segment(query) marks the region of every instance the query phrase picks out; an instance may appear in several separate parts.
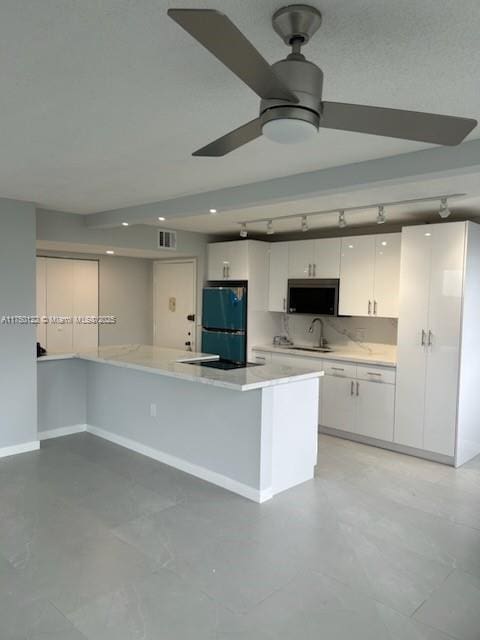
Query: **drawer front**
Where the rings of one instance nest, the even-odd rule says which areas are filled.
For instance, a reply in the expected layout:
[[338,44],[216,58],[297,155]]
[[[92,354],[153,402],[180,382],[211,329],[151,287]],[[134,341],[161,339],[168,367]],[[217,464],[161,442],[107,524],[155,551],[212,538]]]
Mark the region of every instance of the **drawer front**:
[[395,384],[396,374],[396,370],[391,368],[375,367],[371,367],[363,365],[357,365],[357,378],[359,379],[382,383]]
[[275,353],[271,353],[271,362],[274,364],[310,369],[321,371],[324,369],[324,364],[322,360],[314,357],[310,358],[300,356]]
[[271,353],[259,351],[253,351],[252,354],[252,361],[256,363],[263,364],[267,364],[271,362]]
[[324,370],[326,375],[338,376],[345,377],[355,378],[356,374],[357,366],[353,364],[333,361],[324,361]]

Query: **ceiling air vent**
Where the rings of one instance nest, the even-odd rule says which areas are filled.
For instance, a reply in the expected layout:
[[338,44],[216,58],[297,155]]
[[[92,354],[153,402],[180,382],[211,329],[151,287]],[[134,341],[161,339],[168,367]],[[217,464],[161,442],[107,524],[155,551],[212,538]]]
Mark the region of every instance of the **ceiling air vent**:
[[158,230],[158,248],[173,250],[176,250],[177,246],[177,236],[176,231],[164,230]]

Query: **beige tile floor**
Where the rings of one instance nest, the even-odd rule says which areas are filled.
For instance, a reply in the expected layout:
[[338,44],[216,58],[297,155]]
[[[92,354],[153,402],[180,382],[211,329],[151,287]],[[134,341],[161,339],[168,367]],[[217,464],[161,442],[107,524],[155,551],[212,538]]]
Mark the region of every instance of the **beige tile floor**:
[[0,460],[0,640],[271,640],[275,639],[370,640],[480,640],[480,457],[459,470],[322,435],[316,479],[287,492],[261,506],[85,433],[46,442],[40,451]]

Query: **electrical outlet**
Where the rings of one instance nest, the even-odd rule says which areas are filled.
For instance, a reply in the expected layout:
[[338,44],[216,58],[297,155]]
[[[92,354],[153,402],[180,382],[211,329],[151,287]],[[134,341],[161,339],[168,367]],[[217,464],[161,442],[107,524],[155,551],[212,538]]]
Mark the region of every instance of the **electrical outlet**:
[[156,417],[157,415],[157,406],[155,403],[151,403],[150,406],[150,417]]

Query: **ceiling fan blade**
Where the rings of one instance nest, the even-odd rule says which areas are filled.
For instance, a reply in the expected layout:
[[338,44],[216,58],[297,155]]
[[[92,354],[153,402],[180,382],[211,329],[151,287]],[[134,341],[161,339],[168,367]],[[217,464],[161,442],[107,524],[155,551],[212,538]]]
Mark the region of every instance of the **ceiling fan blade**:
[[257,138],[262,134],[262,130],[260,118],[257,118],[230,132],[211,143],[193,153],[192,156],[197,156],[216,157],[223,156],[232,151]]
[[323,112],[320,122],[320,127],[350,131],[436,144],[452,146],[460,143],[478,123],[473,119],[402,110],[388,108],[331,102],[323,102]]
[[217,10],[203,9],[168,9],[168,15],[207,49],[263,99],[271,99],[284,100],[296,103],[298,99],[279,79],[268,63],[227,16]]

